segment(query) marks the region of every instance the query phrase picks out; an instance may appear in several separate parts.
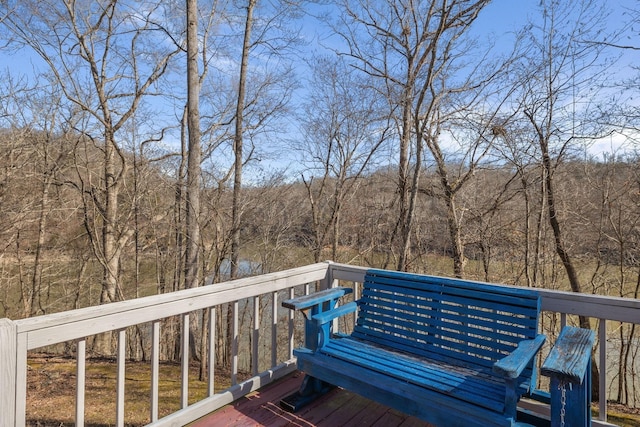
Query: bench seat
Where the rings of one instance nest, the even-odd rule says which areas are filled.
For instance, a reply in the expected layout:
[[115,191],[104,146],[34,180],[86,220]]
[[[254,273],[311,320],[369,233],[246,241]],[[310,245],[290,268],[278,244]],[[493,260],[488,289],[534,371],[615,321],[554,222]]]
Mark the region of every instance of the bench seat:
[[[462,366],[456,361],[437,360],[424,357],[419,357],[380,346],[349,338],[332,339],[320,352],[330,358],[339,359],[382,374],[422,387],[498,412],[504,412],[505,392],[504,381],[482,366]],[[304,357],[300,352],[296,352],[297,357]]]
[[331,381],[331,384],[354,392],[385,405],[399,410],[409,415],[417,417],[437,426],[450,427],[524,426],[529,424],[513,422],[497,412],[475,405],[461,405],[458,397],[453,394],[445,394],[440,391],[400,380],[390,381],[388,374],[374,371],[366,367],[357,365],[345,360],[334,358],[325,354],[313,353],[305,349],[298,349],[296,352],[298,368],[306,374],[308,379],[320,378]]

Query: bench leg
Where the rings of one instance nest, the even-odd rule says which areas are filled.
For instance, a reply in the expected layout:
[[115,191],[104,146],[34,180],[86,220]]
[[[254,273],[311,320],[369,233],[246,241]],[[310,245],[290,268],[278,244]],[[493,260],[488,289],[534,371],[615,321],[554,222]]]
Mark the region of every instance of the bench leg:
[[280,406],[288,412],[296,412],[308,404],[335,388],[335,386],[309,375],[305,375],[302,383],[300,389],[296,392],[284,398],[280,402]]

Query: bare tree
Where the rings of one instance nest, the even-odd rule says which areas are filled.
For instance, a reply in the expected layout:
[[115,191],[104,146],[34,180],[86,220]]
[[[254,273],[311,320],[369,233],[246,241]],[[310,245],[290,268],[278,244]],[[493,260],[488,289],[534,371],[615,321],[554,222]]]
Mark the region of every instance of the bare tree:
[[234,175],[233,190],[232,213],[232,237],[230,265],[230,275],[232,279],[237,277],[240,253],[240,199],[242,187],[242,171],[244,162],[243,151],[244,117],[247,77],[247,70],[249,57],[251,46],[251,37],[253,26],[253,14],[258,0],[248,0],[242,46],[242,50],[238,80],[238,92],[235,116],[234,155]]
[[[479,107],[479,87],[488,83],[480,75],[481,64],[468,64],[464,55],[471,47],[465,37],[480,12],[488,1],[437,1],[425,3],[390,1],[362,2],[344,4],[345,14],[341,22],[347,30],[340,31],[349,47],[348,55],[355,60],[356,67],[365,73],[384,81],[384,94],[396,119],[399,137],[398,188],[398,220],[394,234],[398,236],[400,245],[397,268],[405,271],[411,259],[411,232],[413,225],[425,147],[434,160],[440,179],[440,192],[448,207],[448,221],[456,276],[462,276],[464,267],[464,247],[460,234],[459,211],[455,201],[455,195],[473,172],[474,168],[489,151],[489,147],[496,136],[491,134],[492,114],[475,123],[476,134],[463,136],[467,140],[459,146],[465,153],[457,156],[472,165],[465,171],[452,175],[450,168],[452,160],[447,158],[442,137],[443,131],[473,109]],[[495,77],[497,71],[484,69],[485,76]],[[464,78],[461,74],[465,68],[473,70]]]
[[[604,136],[611,130],[603,125],[597,100],[604,92],[609,63],[604,51],[605,46],[590,42],[607,36],[604,26],[606,13],[603,4],[590,0],[583,0],[572,4],[550,1],[541,3],[541,24],[532,24],[525,30],[529,42],[522,71],[518,77],[521,84],[519,102],[522,113],[531,129],[532,138],[539,147],[542,189],[547,212],[547,220],[552,231],[555,251],[562,264],[573,292],[583,292],[583,287],[571,251],[570,240],[569,213],[562,210],[563,204],[557,186],[558,168],[576,149],[580,150],[590,141]],[[581,315],[579,320],[581,327],[590,328],[590,321]],[[598,376],[594,374],[594,399],[598,398],[596,385]],[[593,363],[594,373],[597,373],[597,364]]]
[[531,25],[530,30],[531,44],[523,70],[525,75],[520,76],[522,91],[519,97],[523,114],[530,126],[539,150],[549,223],[553,232],[556,251],[566,270],[572,290],[581,293],[582,287],[568,249],[562,222],[563,217],[557,197],[554,178],[557,167],[581,144],[604,135],[608,130],[599,124],[599,113],[592,101],[598,88],[604,88],[603,80],[607,76],[604,68],[607,64],[602,56],[602,48],[590,43],[584,44],[589,31],[595,33],[601,30],[603,11],[592,1],[582,1],[571,5],[554,2],[542,3],[543,20],[541,26]]
[[154,22],[153,17],[162,4],[146,4],[145,8],[126,9],[116,0],[90,6],[69,1],[57,3],[22,1],[15,12],[4,23],[17,41],[31,48],[49,67],[66,99],[86,115],[82,128],[78,128],[102,153],[102,176],[98,182],[85,173],[79,173],[77,187],[83,197],[87,232],[91,238],[93,251],[103,268],[102,304],[119,299],[119,275],[122,250],[131,237],[131,231],[121,217],[119,197],[130,164],[120,145],[121,131],[153,88],[153,84],[164,74],[171,59],[178,51],[174,48],[162,49],[163,44],[158,42],[158,34],[166,34]]
[[380,113],[377,99],[369,89],[370,83],[356,75],[343,61],[317,57],[312,60],[313,75],[308,99],[304,106],[300,120],[303,125],[304,143],[301,152],[301,161],[307,168],[302,177],[308,196],[313,234],[311,238],[313,258],[317,262],[321,261],[323,249],[327,243],[331,244],[331,259],[338,261],[338,248],[341,232],[341,218],[344,205],[353,197],[365,173],[373,168],[376,156],[389,138],[390,127],[384,116]]
[[200,76],[198,64],[199,54],[198,13],[198,0],[187,0],[187,104],[188,154],[187,168],[186,225],[185,285],[186,289],[199,286],[200,226],[199,222],[200,214],[201,153],[199,100],[200,88]]

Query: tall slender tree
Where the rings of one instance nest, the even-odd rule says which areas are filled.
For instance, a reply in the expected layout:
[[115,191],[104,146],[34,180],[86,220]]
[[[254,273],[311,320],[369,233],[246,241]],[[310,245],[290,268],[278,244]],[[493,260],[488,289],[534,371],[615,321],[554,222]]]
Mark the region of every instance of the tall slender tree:
[[198,63],[199,57],[198,12],[198,0],[187,0],[187,107],[188,153],[186,190],[186,248],[185,257],[185,287],[190,288],[199,286],[200,258],[200,223],[201,159],[202,157],[200,136],[201,138],[199,105],[200,87],[200,76]]
[[243,147],[245,104],[247,77],[247,71],[251,46],[251,36],[253,25],[253,14],[258,0],[248,0],[244,29],[239,73],[238,80],[238,90],[235,115],[234,154],[234,175],[232,209],[232,237],[230,267],[230,274],[231,278],[237,278],[240,255],[241,211],[242,171],[244,162]]

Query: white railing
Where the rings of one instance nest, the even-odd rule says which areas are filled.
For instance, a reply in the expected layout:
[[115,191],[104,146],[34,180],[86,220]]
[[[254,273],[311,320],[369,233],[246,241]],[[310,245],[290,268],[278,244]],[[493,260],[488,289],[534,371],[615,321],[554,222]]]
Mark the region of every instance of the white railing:
[[[308,293],[312,282],[320,282],[320,288],[339,285],[354,287],[357,295],[357,287],[352,284],[363,282],[366,268],[326,262],[274,273],[165,294],[16,321],[0,318],[0,426],[22,426],[26,423],[27,357],[28,351],[60,343],[76,342],[77,371],[76,398],[76,425],[84,425],[86,338],[105,332],[116,332],[118,338],[116,404],[115,425],[124,425],[124,388],[126,327],[150,323],[151,336],[150,421],[154,426],[183,425],[195,420],[284,375],[295,370],[295,361],[292,355],[294,340],[294,325],[292,313],[288,315],[287,360],[278,360],[278,293],[283,292],[290,297],[299,286],[298,294]],[[219,392],[214,391],[214,371],[210,370],[208,382],[208,397],[188,405],[188,356],[182,357],[181,372],[181,409],[158,420],[158,375],[161,321],[172,316],[180,316],[182,320],[181,341],[184,355],[189,345],[189,313],[200,310],[215,310],[219,305],[232,303],[232,316],[231,387]],[[542,299],[542,310],[546,313],[560,313],[561,324],[567,323],[567,315],[582,315],[598,320],[599,337],[598,356],[600,371],[600,396],[607,396],[607,335],[609,322],[624,322],[640,324],[640,301],[629,299],[562,292],[539,289]],[[238,371],[238,301],[253,301],[252,347],[251,354],[252,378],[236,383]],[[271,298],[271,359],[269,368],[258,372],[260,320],[264,315],[260,311],[260,298]],[[601,398],[598,420],[594,420],[593,425],[607,426],[606,398]],[[209,336],[209,366],[215,366],[215,337]],[[209,331],[216,331],[215,316],[209,315]],[[545,410],[543,406],[533,410]]]
[[[76,425],[84,425],[86,338],[105,332],[117,332],[116,410],[115,421],[116,426],[124,426],[125,389],[126,327],[148,323],[152,326],[150,413],[151,424],[159,426],[174,426],[187,424],[296,369],[293,354],[293,317],[289,316],[288,359],[277,361],[278,293],[284,291],[292,296],[296,287],[304,287],[300,292],[309,293],[309,283],[325,282],[329,263],[319,263],[289,270],[192,289],[16,321],[0,318],[0,426],[22,426],[26,424],[27,355],[28,351],[60,343],[77,342],[76,351],[77,362]],[[208,397],[188,406],[189,362],[189,316],[193,311],[213,309],[225,303],[232,303],[233,311],[232,318],[231,387],[221,392],[214,393],[214,371],[210,369],[208,384]],[[261,296],[271,299],[272,320],[271,367],[258,373],[258,339],[252,340],[253,377],[236,385],[238,370],[238,301],[253,299],[255,319],[260,319],[260,304],[254,304]],[[158,420],[159,349],[160,321],[171,316],[181,316],[182,365],[181,370],[181,409]],[[215,337],[209,336],[209,367],[215,367]],[[216,331],[215,317],[212,313],[209,331]],[[254,321],[252,333],[255,339],[260,327]]]

